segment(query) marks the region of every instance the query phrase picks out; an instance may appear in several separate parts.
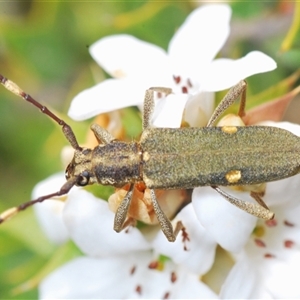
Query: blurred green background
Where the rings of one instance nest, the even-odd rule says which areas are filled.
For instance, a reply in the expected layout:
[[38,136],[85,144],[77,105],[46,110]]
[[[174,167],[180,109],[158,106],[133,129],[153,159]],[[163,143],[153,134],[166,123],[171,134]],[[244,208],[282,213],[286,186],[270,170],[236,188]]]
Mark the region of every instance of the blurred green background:
[[[79,141],[83,141],[90,122],[74,123],[66,115],[71,99],[79,92],[95,83],[94,77],[95,71],[100,77],[105,75],[89,55],[88,47],[100,38],[114,33],[128,33],[166,49],[171,38],[176,30],[194,8],[204,3],[188,1],[176,2],[127,1],[65,2],[8,2],[0,2],[0,73],[14,81],[33,97],[57,111],[59,115],[72,125]],[[55,172],[62,170],[60,152],[63,146],[67,144],[59,127],[31,105],[0,87],[0,211],[29,200],[33,186],[38,182]],[[230,3],[233,10],[231,35],[221,52],[220,57],[238,58],[253,50],[261,50],[275,59],[278,64],[277,70],[267,74],[253,76],[249,80],[249,95],[258,93],[277,84],[299,68],[300,57],[298,33],[291,42],[291,49],[285,52],[281,51],[281,46],[291,26],[295,10],[294,3],[285,1],[251,2],[242,2]],[[9,298],[37,298],[36,288],[20,293],[20,285],[37,274],[41,279],[44,263],[55,260],[55,265],[77,253],[71,243],[59,247],[53,245],[42,235],[31,208],[0,227],[0,299]],[[29,281],[29,287],[34,287],[38,281]],[[299,122],[300,118],[297,113],[292,121]]]

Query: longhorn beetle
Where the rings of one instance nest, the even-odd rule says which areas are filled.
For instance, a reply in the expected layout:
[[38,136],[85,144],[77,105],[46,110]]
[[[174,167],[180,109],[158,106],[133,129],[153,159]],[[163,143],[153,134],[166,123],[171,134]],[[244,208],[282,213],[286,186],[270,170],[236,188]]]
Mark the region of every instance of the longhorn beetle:
[[245,202],[230,195],[218,187],[221,186],[250,185],[273,181],[292,176],[300,172],[300,156],[294,154],[300,152],[300,138],[285,130],[279,128],[263,126],[253,126],[239,127],[235,126],[213,127],[217,119],[237,98],[241,97],[239,115],[243,117],[246,98],[246,81],[241,81],[231,89],[216,108],[206,127],[202,128],[150,128],[150,121],[154,106],[154,92],[162,92],[169,95],[172,91],[168,88],[156,87],[146,90],[144,102],[143,119],[143,131],[139,142],[125,142],[117,140],[107,131],[98,125],[92,125],[91,129],[96,137],[101,143],[93,149],[84,148],[80,147],[70,126],[60,119],[46,107],[42,105],[20,89],[16,84],[0,75],[0,81],[9,90],[35,106],[60,125],[65,136],[74,150],[74,156],[66,170],[66,183],[56,192],[38,198],[7,210],[0,215],[0,224],[22,210],[36,203],[58,196],[67,194],[73,186],[84,186],[95,183],[120,187],[130,183],[130,188],[116,211],[114,225],[114,231],[122,231],[133,193],[134,183],[143,182],[150,191],[152,205],[163,232],[169,241],[175,241],[176,235],[183,225],[178,223],[174,231],[171,223],[159,206],[154,189],[189,189],[200,186],[210,186],[232,204],[255,216],[266,219],[271,219],[275,216],[268,208],[258,193],[252,192],[251,195],[258,203]]

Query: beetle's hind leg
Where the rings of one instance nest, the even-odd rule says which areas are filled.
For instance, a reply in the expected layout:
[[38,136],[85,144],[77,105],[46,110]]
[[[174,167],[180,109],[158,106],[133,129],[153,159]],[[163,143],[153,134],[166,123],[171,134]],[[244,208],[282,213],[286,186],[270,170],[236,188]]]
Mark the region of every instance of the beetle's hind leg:
[[[269,210],[269,209],[263,201],[261,198],[261,202],[258,202],[259,204],[243,201],[230,195],[218,187],[217,186],[213,186],[211,187],[215,190],[223,197],[232,204],[245,211],[259,218],[265,219],[266,220],[270,220],[274,218],[274,213]],[[257,199],[253,197],[256,201]]]
[[262,199],[259,193],[251,191],[250,194],[251,197],[255,200],[256,200],[257,203],[268,210],[270,209],[268,207]]

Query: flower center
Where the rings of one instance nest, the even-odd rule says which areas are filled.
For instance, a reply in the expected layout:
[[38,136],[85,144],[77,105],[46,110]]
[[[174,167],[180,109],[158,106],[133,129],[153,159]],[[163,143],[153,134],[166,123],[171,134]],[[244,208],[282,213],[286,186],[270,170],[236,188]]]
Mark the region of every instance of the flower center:
[[176,87],[177,88],[183,93],[190,93],[191,95],[191,91],[194,90],[193,84],[189,78],[183,78],[179,75],[173,75],[173,79]]

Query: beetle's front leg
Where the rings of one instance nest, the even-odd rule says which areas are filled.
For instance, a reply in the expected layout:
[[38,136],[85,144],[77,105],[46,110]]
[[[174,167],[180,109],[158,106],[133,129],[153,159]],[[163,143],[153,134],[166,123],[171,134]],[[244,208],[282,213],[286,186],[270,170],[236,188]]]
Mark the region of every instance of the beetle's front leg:
[[91,129],[93,132],[98,141],[104,144],[108,144],[114,140],[115,140],[115,137],[113,136],[106,130],[97,124],[92,124],[91,127]]
[[116,232],[120,232],[123,229],[126,218],[128,214],[128,212],[133,194],[134,184],[131,184],[129,189],[127,193],[119,206],[116,212],[114,220],[114,229]]

